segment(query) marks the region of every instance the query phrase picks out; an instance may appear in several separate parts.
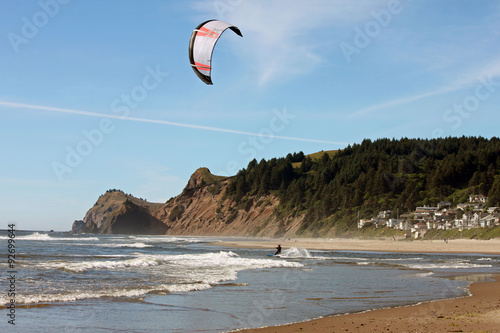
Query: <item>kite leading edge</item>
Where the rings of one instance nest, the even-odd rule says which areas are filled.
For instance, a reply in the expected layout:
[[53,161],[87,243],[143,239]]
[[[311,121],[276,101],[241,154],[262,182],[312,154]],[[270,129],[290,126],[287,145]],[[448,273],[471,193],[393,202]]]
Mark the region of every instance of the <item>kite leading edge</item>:
[[223,21],[214,20],[210,20],[200,24],[193,32],[190,39],[189,50],[189,57],[191,65],[196,75],[205,83],[209,85],[213,85],[211,78],[211,66],[212,54],[216,43],[223,32],[229,28],[238,35],[242,37],[241,31],[236,27]]

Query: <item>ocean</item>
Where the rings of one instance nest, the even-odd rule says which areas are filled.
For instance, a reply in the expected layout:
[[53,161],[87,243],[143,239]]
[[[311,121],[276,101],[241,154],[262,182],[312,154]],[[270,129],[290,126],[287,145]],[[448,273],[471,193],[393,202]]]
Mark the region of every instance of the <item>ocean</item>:
[[[323,316],[414,304],[424,301],[466,296],[469,282],[486,280],[500,272],[500,256],[476,254],[427,254],[354,251],[322,251],[294,248],[284,250],[280,257],[268,257],[274,249],[259,249],[229,248],[217,246],[217,240],[239,240],[234,238],[112,235],[82,235],[36,231],[8,233],[5,229],[0,235],[0,242],[5,258],[1,261],[0,332],[218,332],[298,322]],[[9,246],[9,239],[15,239],[15,248]]]

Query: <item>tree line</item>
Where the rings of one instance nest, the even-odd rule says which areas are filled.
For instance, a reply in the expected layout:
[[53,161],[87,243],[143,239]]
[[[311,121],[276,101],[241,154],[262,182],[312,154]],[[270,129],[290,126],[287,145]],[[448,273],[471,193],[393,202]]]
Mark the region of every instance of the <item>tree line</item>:
[[482,194],[489,197],[488,206],[500,206],[500,140],[496,138],[468,137],[463,136],[432,139],[380,139],[373,141],[366,139],[360,144],[354,144],[333,154],[324,153],[318,158],[311,158],[302,152],[290,154],[283,158],[263,159],[259,162],[254,159],[233,178],[226,191],[226,195],[238,202],[250,198],[260,197],[272,194],[279,197],[281,203],[274,212],[281,218],[291,217],[305,213],[302,229],[317,230],[322,228],[335,226],[346,229],[354,226],[358,217],[371,217],[381,210],[392,210],[394,215],[413,211],[417,206],[434,205],[443,200],[449,201],[455,204],[467,201],[470,194]]

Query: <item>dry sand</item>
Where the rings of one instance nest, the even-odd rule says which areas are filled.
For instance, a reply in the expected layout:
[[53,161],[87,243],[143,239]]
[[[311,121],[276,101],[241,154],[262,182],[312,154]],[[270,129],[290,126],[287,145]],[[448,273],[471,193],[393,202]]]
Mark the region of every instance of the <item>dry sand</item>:
[[[472,283],[469,290],[472,296],[455,299],[426,302],[417,305],[369,311],[361,313],[342,315],[327,317],[304,322],[280,326],[245,330],[240,332],[270,333],[307,332],[500,332],[500,274],[492,282]],[[476,240],[451,240],[447,243],[443,241],[412,241],[378,240],[334,239],[295,239],[287,240],[265,239],[250,239],[246,241],[228,241],[214,243],[221,246],[236,247],[253,247],[274,249],[278,243],[285,249],[293,246],[311,249],[334,250],[369,251],[423,253],[469,253],[500,254],[500,239],[484,241]]]

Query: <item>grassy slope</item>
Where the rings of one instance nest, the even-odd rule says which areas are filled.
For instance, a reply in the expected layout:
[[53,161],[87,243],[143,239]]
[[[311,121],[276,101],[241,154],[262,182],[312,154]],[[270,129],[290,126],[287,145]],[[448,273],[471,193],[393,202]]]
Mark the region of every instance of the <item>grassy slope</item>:
[[[339,150],[331,150],[329,151],[322,151],[306,155],[306,156],[311,158],[313,161],[316,160],[320,159],[325,153],[329,155],[330,158],[339,152]],[[291,165],[295,168],[297,168],[301,166],[302,162],[296,162]]]
[[201,168],[196,171],[199,172],[202,178],[205,182],[207,184],[211,184],[217,182],[215,181],[219,181],[227,179],[229,177],[223,176],[219,176],[211,174],[208,168]]
[[138,206],[143,206],[151,208],[158,208],[162,206],[162,203],[152,203],[132,196],[124,193],[120,191],[116,191],[107,193],[99,198],[95,205],[98,206],[99,210],[108,212],[112,214],[116,213],[122,206],[124,202],[129,201],[133,203]]

